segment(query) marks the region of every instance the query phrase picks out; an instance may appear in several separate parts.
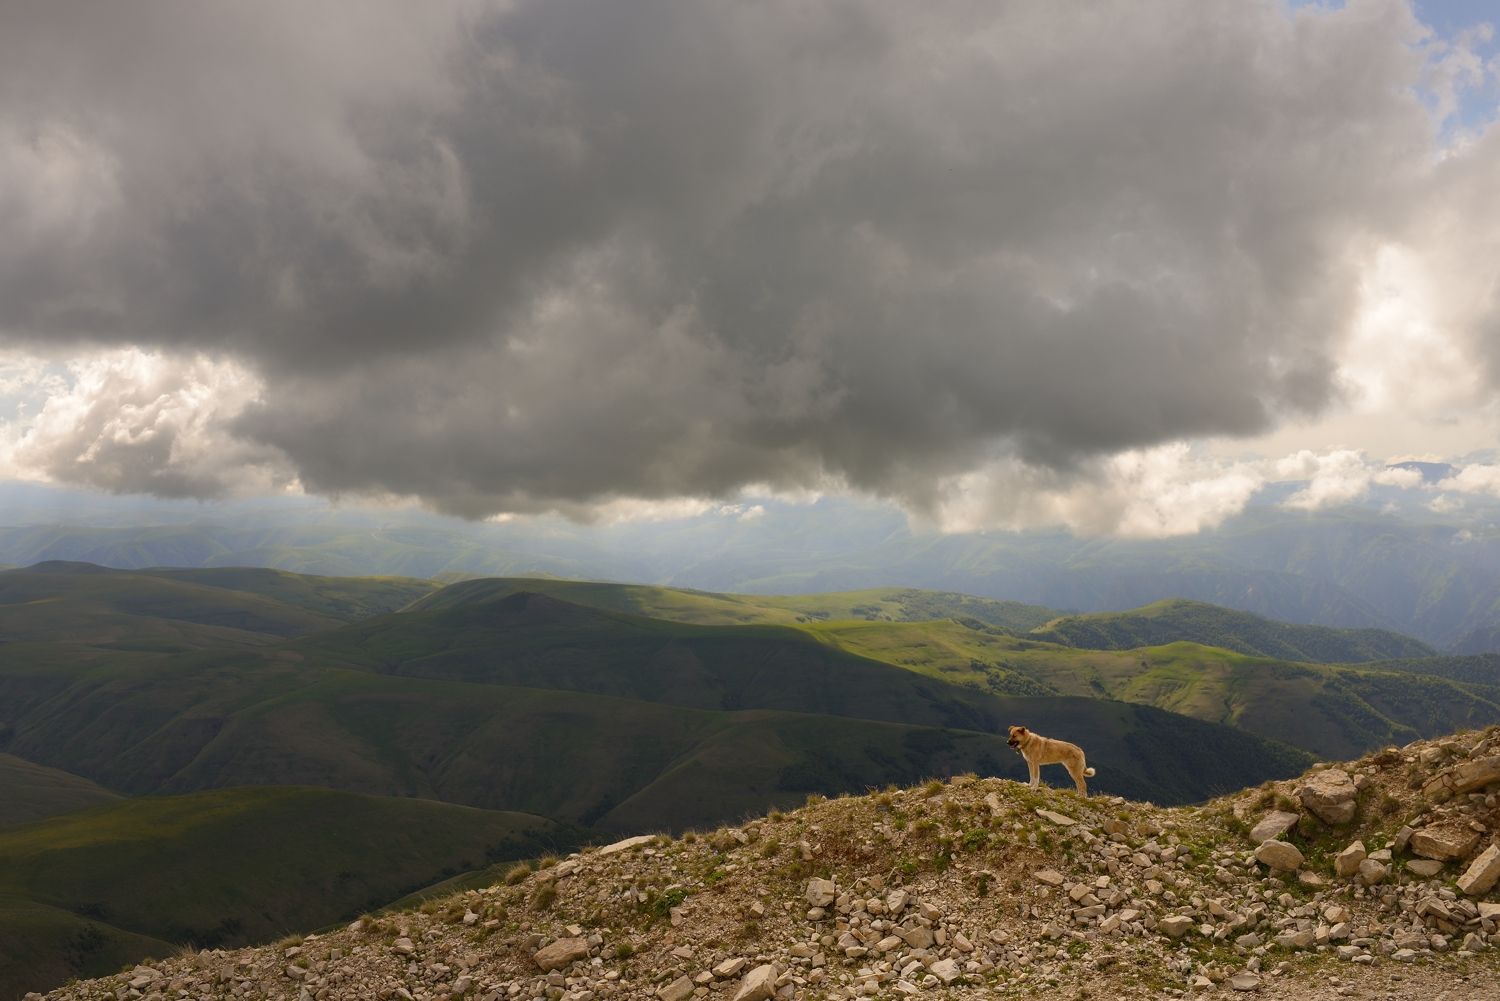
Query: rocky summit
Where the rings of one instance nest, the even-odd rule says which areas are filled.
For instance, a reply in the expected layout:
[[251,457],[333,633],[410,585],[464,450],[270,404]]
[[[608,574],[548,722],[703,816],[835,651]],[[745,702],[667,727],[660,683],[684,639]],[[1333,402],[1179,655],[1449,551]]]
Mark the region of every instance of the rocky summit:
[[472,1001],[691,1001],[848,1001],[858,999],[1263,997],[1285,999],[1500,999],[1500,769],[1500,728],[1382,750],[1360,760],[1234,794],[1201,806],[1173,809],[971,776],[827,801],[710,832],[637,838],[514,871],[499,884],[431,901],[415,910],[366,916],[338,930],[236,951],[201,951],[55,990],[52,1001],[174,1001],[180,999]]

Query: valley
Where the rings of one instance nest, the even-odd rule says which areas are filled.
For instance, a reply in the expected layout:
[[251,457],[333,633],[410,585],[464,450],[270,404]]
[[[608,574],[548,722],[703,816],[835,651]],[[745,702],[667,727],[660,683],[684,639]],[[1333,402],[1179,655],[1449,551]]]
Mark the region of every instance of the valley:
[[47,970],[45,978],[96,974],[133,956],[160,955],[179,944],[238,946],[337,922],[463,873],[635,831],[696,831],[807,800],[968,773],[1020,780],[1025,764],[1005,745],[1004,728],[1015,721],[1088,747],[1099,793],[1170,805],[1196,802],[1299,772],[1317,757],[1340,757],[1500,720],[1500,686],[1486,658],[1439,657],[1399,634],[1287,625],[1188,601],[1096,617],[913,587],[787,596],[742,595],[546,578],[473,579],[446,585],[406,578],[324,578],[240,568],[122,571],[71,562],[0,572],[0,891],[10,970]]

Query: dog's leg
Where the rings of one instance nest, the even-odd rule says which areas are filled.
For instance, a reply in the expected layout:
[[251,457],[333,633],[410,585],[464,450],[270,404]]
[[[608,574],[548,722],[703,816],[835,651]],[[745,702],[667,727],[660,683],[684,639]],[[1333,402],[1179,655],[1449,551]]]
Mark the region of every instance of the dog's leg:
[[1038,788],[1040,784],[1040,769],[1039,764],[1028,757],[1027,762],[1030,775],[1030,787],[1034,789]]
[[1075,782],[1078,793],[1082,796],[1087,797],[1087,787],[1084,775],[1083,769],[1075,765],[1069,764],[1069,771]]

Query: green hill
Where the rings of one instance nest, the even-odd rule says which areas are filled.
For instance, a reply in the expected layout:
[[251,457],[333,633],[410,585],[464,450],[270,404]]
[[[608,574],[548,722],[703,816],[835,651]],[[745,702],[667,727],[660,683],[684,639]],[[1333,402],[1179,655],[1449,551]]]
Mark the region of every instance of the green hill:
[[453,584],[415,602],[411,611],[428,611],[495,602],[519,592],[543,594],[592,608],[678,622],[711,625],[790,624],[819,620],[917,621],[955,617],[1018,631],[1027,631],[1054,619],[1057,612],[1040,606],[977,597],[959,593],[895,587],[798,595],[761,595],[725,594],[689,589],[539,577],[477,578]]
[[341,620],[256,594],[136,572],[111,570],[89,564],[46,563],[27,568],[0,572],[0,636],[9,642],[28,641],[111,644],[169,650],[202,646],[255,644],[336,627]]
[[435,591],[438,585],[431,581],[405,577],[342,577],[311,575],[257,567],[218,567],[214,568],[155,568],[139,571],[143,575],[255,595],[339,621],[349,622],[397,610]]
[[1370,666],[1377,669],[1444,678],[1470,685],[1500,686],[1500,653],[1484,653],[1469,655],[1455,655],[1384,662]]
[[148,957],[172,955],[176,948],[172,943],[119,929],[97,920],[31,900],[0,894],[0,1001],[19,1001],[28,991],[45,991],[75,978],[108,975]]
[[1381,746],[1500,720],[1500,671],[1480,677],[1450,678],[1421,673],[1421,665],[1443,662],[1445,657],[1410,661],[1411,671],[1386,663],[1362,665],[1308,664],[1250,656],[1186,641],[1123,651],[1074,649],[948,620],[925,623],[823,623],[803,628],[838,648],[952,682],[994,692],[1028,690],[1144,703],[1206,721],[1228,724],[1327,757],[1348,757]]
[[[1049,628],[1021,635],[966,619],[826,621],[800,613],[789,627],[843,652],[997,696],[1072,695],[1143,703],[1210,722],[1228,724],[1326,756],[1350,756],[1383,745],[1500,719],[1500,692],[1468,682],[1397,676],[1385,671],[1312,664],[1181,640],[1179,634],[1213,636],[1237,647],[1279,649],[1326,658],[1379,656],[1383,651],[1430,652],[1415,640],[1380,631],[1294,626],[1195,602],[1177,601],[1126,613],[1053,619]],[[638,696],[657,687],[682,704],[713,705],[682,672],[684,665],[729,663],[738,655],[759,658],[751,638],[790,637],[765,626],[689,630],[628,616],[589,616],[557,602],[551,613],[565,617],[550,629],[522,616],[523,585],[598,608],[644,608],[685,621],[765,621],[761,596],[734,596],[616,584],[511,580],[473,580],[445,588],[400,614],[308,640],[334,658],[383,664],[382,671],[438,677],[487,678],[518,684],[603,691]],[[784,686],[794,707],[812,680],[794,661],[783,661],[783,674],[762,668],[766,685]],[[870,711],[864,699],[856,715],[903,718]],[[1113,644],[1152,640],[1134,648],[1118,649]],[[525,598],[540,616],[543,599]],[[949,725],[971,725],[949,716]]]
[[1473,655],[1491,653],[1500,653],[1500,623],[1474,629],[1457,642],[1449,652],[1458,655]]
[[202,947],[260,942],[350,918],[444,877],[502,859],[523,857],[572,844],[572,834],[541,818],[418,800],[379,798],[309,788],[239,788],[183,796],[136,798],[0,832],[0,997],[74,976],[97,975],[149,955],[166,955],[183,942]]
[[[853,655],[800,628],[769,626],[707,627],[608,613],[533,594],[513,594],[496,602],[384,616],[274,648],[184,654],[110,668],[61,663],[0,668],[0,703],[17,752],[136,794],[259,783],[307,784],[519,810],[612,829],[716,823],[742,812],[794,800],[810,791],[839,792],[949,769],[1020,770],[1000,733],[1017,720],[1115,749],[1099,787],[1175,803],[1298,766],[1301,756],[1223,728],[1088,699],[1010,699]],[[1194,769],[1172,767],[1181,750],[1131,740],[1141,727],[1193,733]]]
[[118,795],[82,777],[32,763],[7,754],[0,754],[0,828],[31,822],[117,800]]
[[1029,633],[1032,638],[1066,646],[1091,649],[1125,650],[1183,641],[1213,646],[1253,656],[1303,662],[1354,663],[1430,656],[1435,652],[1415,639],[1379,629],[1338,629],[1330,627],[1288,624],[1202,602],[1172,599],[1124,612],[1063,616]]

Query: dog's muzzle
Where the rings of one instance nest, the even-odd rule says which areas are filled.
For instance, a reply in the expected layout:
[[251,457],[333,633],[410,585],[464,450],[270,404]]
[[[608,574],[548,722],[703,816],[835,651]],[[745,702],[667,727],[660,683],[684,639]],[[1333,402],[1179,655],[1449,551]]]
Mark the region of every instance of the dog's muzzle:
[[1014,749],[1019,747],[1019,741],[1015,739],[1009,739],[1007,744]]

